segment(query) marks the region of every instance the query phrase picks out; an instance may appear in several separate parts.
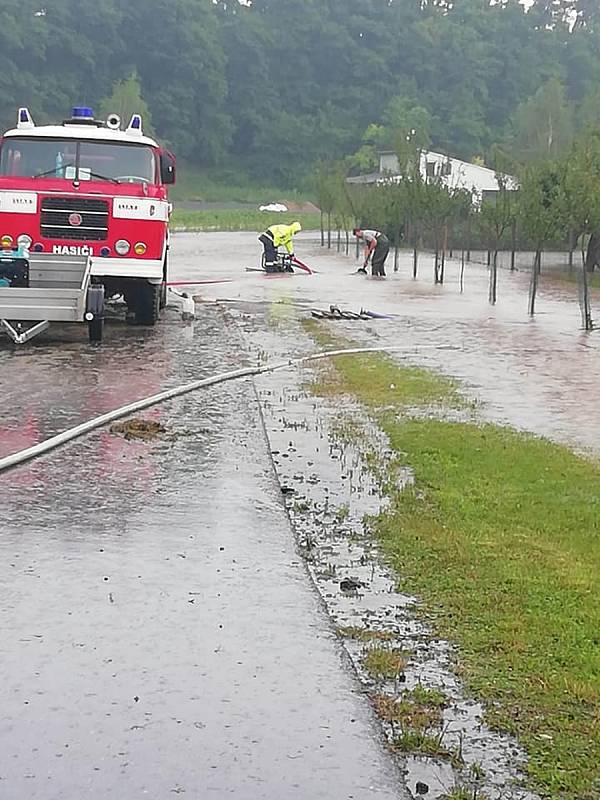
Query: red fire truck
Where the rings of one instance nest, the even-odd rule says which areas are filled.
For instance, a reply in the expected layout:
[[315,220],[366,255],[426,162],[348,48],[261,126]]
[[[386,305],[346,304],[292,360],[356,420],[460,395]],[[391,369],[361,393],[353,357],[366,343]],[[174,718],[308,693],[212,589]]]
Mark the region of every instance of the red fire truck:
[[0,142],[0,324],[16,343],[26,341],[54,321],[88,322],[90,340],[102,339],[105,298],[124,296],[130,318],[143,325],[154,325],[165,302],[168,265],[170,207],[167,187],[175,182],[175,158],[143,132],[141,116],[134,114],[125,130],[118,115],[112,115],[104,122],[96,120],[90,107],[74,107],[71,118],[58,125],[36,126],[27,108],[19,109],[17,127],[5,133]]

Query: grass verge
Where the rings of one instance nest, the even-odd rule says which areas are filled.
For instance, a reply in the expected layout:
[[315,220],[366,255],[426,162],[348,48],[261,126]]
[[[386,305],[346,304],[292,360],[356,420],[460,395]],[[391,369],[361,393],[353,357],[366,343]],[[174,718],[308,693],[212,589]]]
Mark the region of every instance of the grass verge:
[[[529,755],[528,771],[532,784],[546,797],[564,800],[599,800],[600,789],[600,465],[548,441],[493,425],[449,422],[407,415],[407,408],[457,399],[456,385],[429,372],[400,367],[383,355],[336,359],[332,379],[327,372],[314,389],[323,393],[351,393],[368,408],[388,436],[392,447],[414,471],[415,483],[409,490],[392,490],[389,509],[374,521],[374,528],[398,573],[403,589],[420,595],[439,633],[460,645],[460,671],[471,690],[486,703],[488,720],[497,727],[517,735]],[[319,344],[342,348],[348,344],[319,332]]]
[[487,796],[475,788],[468,787],[459,787],[453,790],[449,793],[440,798],[440,800],[487,800]]
[[[579,267],[570,272],[564,270],[550,271],[545,274],[551,278],[556,278],[562,281],[578,284],[581,282],[581,268]],[[594,273],[588,273],[587,278],[589,287],[592,289],[600,289],[600,273],[596,272]]]
[[372,630],[364,628],[354,627],[351,626],[338,628],[338,634],[344,638],[350,639],[365,643],[378,641],[387,642],[395,640],[395,634],[385,631]]
[[[388,409],[446,404],[456,406],[464,403],[458,392],[458,385],[455,381],[416,367],[399,367],[384,354],[374,354],[339,356],[335,358],[334,368],[322,370],[319,377],[311,386],[312,393],[321,396],[334,396],[340,394],[352,394],[370,408]],[[342,340],[328,333],[317,320],[303,320],[302,326],[323,349],[344,349],[360,346],[355,342]]]
[[282,198],[291,201],[302,202],[310,198],[305,194],[294,188],[262,184],[250,178],[238,169],[201,169],[189,164],[178,162],[177,184],[170,191],[171,200],[196,200],[208,202],[223,202],[252,203],[257,206],[271,202],[279,202]]
[[261,212],[257,210],[233,209],[201,211],[181,209],[175,209],[171,219],[171,224],[174,229],[194,231],[263,231],[271,225],[276,224],[289,224],[294,221],[299,221],[302,225],[303,230],[315,230],[319,228],[319,215],[310,213],[277,213]]
[[407,654],[401,651],[386,648],[379,646],[373,646],[364,652],[363,665],[371,677],[377,680],[396,680],[403,672],[407,663]]

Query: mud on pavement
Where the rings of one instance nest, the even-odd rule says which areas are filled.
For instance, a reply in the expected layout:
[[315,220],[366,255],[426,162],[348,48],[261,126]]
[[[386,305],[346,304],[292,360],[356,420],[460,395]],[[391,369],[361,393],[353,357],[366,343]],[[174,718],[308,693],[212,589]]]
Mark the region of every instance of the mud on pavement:
[[[311,396],[309,385],[316,375],[313,368],[258,377],[257,390],[273,459],[297,541],[313,581],[364,688],[380,718],[391,751],[395,754],[412,796],[444,797],[453,796],[514,800],[536,800],[536,796],[524,788],[520,769],[526,758],[514,740],[491,731],[483,721],[484,709],[468,697],[456,674],[456,657],[448,643],[434,638],[420,615],[415,614],[419,599],[397,592],[394,576],[385,565],[369,530],[367,518],[380,512],[386,503],[379,479],[391,454],[384,436],[349,397],[343,404]],[[316,349],[293,317],[273,321],[272,312],[256,304],[231,310],[250,349],[268,361],[290,355],[288,343],[293,342],[294,357]],[[404,485],[412,479],[408,468],[397,476]]]

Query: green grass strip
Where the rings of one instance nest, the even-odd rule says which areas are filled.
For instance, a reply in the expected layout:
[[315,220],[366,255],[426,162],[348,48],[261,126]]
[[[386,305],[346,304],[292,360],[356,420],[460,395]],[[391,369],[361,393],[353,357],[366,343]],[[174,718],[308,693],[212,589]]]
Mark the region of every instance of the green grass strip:
[[180,209],[175,209],[172,216],[171,224],[174,229],[182,229],[192,231],[249,231],[260,232],[274,224],[289,224],[294,221],[298,221],[302,224],[303,230],[315,230],[319,228],[319,214],[297,212],[277,213],[240,209],[211,210],[203,211]]
[[454,384],[429,372],[400,367],[390,359],[379,355],[335,360],[335,377],[320,379],[333,391],[352,394],[370,409],[404,463],[414,468],[415,487],[402,491],[392,490],[390,509],[374,521],[375,530],[397,571],[402,589],[420,595],[438,633],[459,645],[460,672],[470,689],[486,703],[488,720],[498,728],[516,734],[529,755],[528,770],[533,786],[552,800],[598,800],[600,790],[600,465],[546,440],[495,425],[451,422],[406,415],[406,406],[454,396]]
[[[581,276],[581,268],[579,267],[570,272],[564,270],[548,271],[547,275],[551,278],[556,278],[563,281],[574,283],[580,283],[582,279]],[[592,289],[600,289],[600,273],[588,273],[587,278],[588,286]]]
[[202,169],[178,159],[177,184],[169,190],[169,195],[172,200],[195,200],[209,202],[229,202],[252,203],[257,206],[272,202],[290,201],[295,202],[304,202],[313,198],[303,192],[291,187],[263,185],[251,179],[238,169],[221,167],[210,169]]
[[[399,368],[390,358],[376,354],[339,356],[335,360],[336,371],[321,371],[312,388],[313,393],[323,396],[346,393],[357,396],[362,402],[370,407],[380,409],[387,408],[391,409],[412,406],[451,404],[457,407],[465,402],[459,395],[457,382],[423,369],[412,367]],[[357,342],[342,340],[332,335],[317,320],[305,319],[301,325],[315,340],[321,348],[333,350],[360,346]],[[403,380],[396,380],[400,374]]]

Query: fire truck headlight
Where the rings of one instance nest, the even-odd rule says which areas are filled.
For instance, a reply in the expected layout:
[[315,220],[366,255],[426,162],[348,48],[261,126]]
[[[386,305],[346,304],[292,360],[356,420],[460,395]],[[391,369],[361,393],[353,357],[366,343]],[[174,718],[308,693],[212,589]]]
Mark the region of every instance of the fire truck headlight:
[[7,249],[12,248],[13,244],[13,237],[9,235],[3,235],[0,239],[0,246],[5,249]]
[[144,242],[139,242],[135,244],[134,249],[135,254],[139,256],[144,255],[147,251],[147,246]]
[[124,256],[128,254],[131,248],[130,243],[126,240],[122,239],[115,242],[115,250],[119,255]]
[[26,234],[21,234],[17,239],[17,245],[25,249],[29,249],[32,244],[32,237]]

